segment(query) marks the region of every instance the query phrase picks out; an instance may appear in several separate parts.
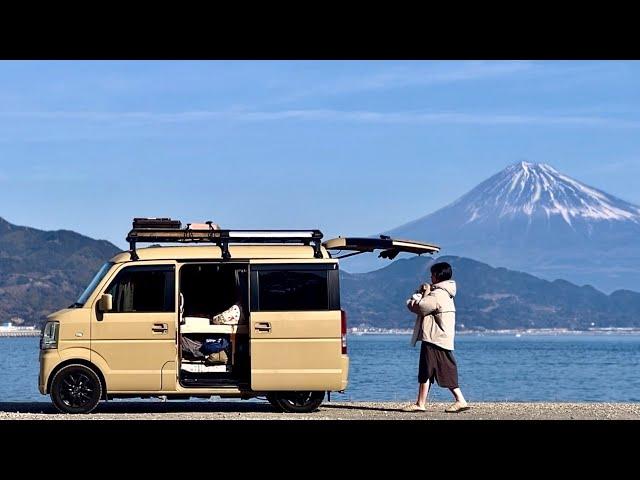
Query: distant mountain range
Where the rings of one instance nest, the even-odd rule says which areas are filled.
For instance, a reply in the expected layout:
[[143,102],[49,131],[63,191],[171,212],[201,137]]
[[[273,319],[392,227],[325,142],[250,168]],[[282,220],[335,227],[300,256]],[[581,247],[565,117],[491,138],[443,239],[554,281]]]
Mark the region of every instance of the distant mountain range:
[[373,272],[354,274],[341,271],[342,306],[348,313],[349,326],[365,325],[388,328],[412,328],[415,317],[405,306],[405,301],[421,283],[430,282],[430,265],[436,261],[447,261],[452,265],[458,289],[456,300],[458,327],[496,329],[521,328],[566,328],[582,330],[592,327],[640,327],[640,293],[624,290],[617,291],[607,295],[589,286],[580,287],[563,280],[547,281],[525,273],[490,266],[472,259],[450,256],[443,256],[436,259],[421,257],[397,260],[385,268]]
[[[438,258],[452,263],[460,292],[456,300],[458,308],[458,322],[468,328],[566,327],[583,329],[592,326],[640,326],[640,293],[622,290],[607,296],[591,287],[579,287],[566,281],[545,281],[528,274],[490,266],[470,259],[446,256]],[[75,301],[100,265],[121,250],[107,241],[95,240],[71,231],[60,230],[50,232],[13,225],[0,218],[0,322],[8,321],[13,317],[20,317],[28,324],[43,324],[46,315]],[[433,258],[416,257],[409,259],[400,259],[377,271],[361,274],[341,273],[342,304],[348,313],[350,326],[361,324],[390,328],[412,326],[414,316],[404,307],[404,301],[418,284],[430,279],[429,270]]]
[[44,231],[26,227],[13,225],[0,217],[0,322],[8,321],[13,317],[20,317],[28,324],[43,322],[47,314],[73,303],[88,284],[100,265],[121,250],[107,241],[95,240],[68,230]]
[[524,271],[548,279],[562,278],[578,284],[589,284],[606,292],[616,289],[640,290],[640,207],[627,202],[564,175],[549,165],[521,162],[510,166],[483,182],[451,204],[423,217],[384,233],[393,237],[420,240],[442,245],[443,253],[473,258],[493,265]]

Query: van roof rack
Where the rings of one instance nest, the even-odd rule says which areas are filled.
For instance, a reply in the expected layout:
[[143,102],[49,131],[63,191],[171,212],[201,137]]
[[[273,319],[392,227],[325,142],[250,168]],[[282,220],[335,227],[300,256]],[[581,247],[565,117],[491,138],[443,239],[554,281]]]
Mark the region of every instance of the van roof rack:
[[321,243],[323,235],[319,229],[305,230],[238,230],[220,229],[217,225],[210,221],[203,224],[189,224],[183,229],[179,221],[166,218],[149,220],[138,218],[134,218],[133,227],[129,232],[125,240],[130,244],[131,260],[137,260],[136,243],[212,243],[222,248],[222,258],[226,260],[231,258],[229,250],[229,244],[246,243],[300,243],[314,246],[314,258],[322,258]]

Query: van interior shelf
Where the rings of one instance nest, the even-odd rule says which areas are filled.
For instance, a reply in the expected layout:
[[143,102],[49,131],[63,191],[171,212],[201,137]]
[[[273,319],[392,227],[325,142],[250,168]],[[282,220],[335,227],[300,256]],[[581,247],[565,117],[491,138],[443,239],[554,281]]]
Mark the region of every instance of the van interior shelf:
[[248,334],[248,328],[246,324],[241,325],[233,324],[226,324],[214,325],[210,324],[209,318],[189,317],[182,317],[181,333],[202,333],[225,334]]
[[323,236],[322,232],[316,229],[310,230],[236,230],[220,229],[210,221],[195,227],[189,224],[183,229],[180,221],[174,220],[168,218],[152,219],[134,218],[133,227],[129,232],[126,239],[130,246],[131,260],[137,260],[136,243],[212,243],[222,248],[222,259],[231,259],[228,248],[229,244],[246,243],[276,243],[280,244],[293,243],[313,246],[315,258],[322,258],[321,243]]

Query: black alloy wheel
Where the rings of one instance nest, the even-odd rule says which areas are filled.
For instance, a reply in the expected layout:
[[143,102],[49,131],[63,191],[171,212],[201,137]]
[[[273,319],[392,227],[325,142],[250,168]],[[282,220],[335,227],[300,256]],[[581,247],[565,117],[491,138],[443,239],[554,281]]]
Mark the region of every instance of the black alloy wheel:
[[52,401],[58,410],[64,413],[88,413],[95,409],[102,397],[102,386],[100,380],[95,372],[91,369],[83,365],[75,364],[66,366],[56,373],[51,384],[51,395]]

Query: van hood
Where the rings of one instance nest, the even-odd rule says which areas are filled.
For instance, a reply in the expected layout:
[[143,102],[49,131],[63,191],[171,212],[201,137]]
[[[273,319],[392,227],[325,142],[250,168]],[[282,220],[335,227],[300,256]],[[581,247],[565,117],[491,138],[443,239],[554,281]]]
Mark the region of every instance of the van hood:
[[447,281],[440,282],[433,285],[434,290],[435,289],[441,289],[447,292],[452,298],[456,296],[457,290],[456,284],[454,280],[445,280]]
[[80,308],[65,308],[52,313],[47,316],[47,321],[56,321],[61,322],[79,318],[87,315],[85,310]]

